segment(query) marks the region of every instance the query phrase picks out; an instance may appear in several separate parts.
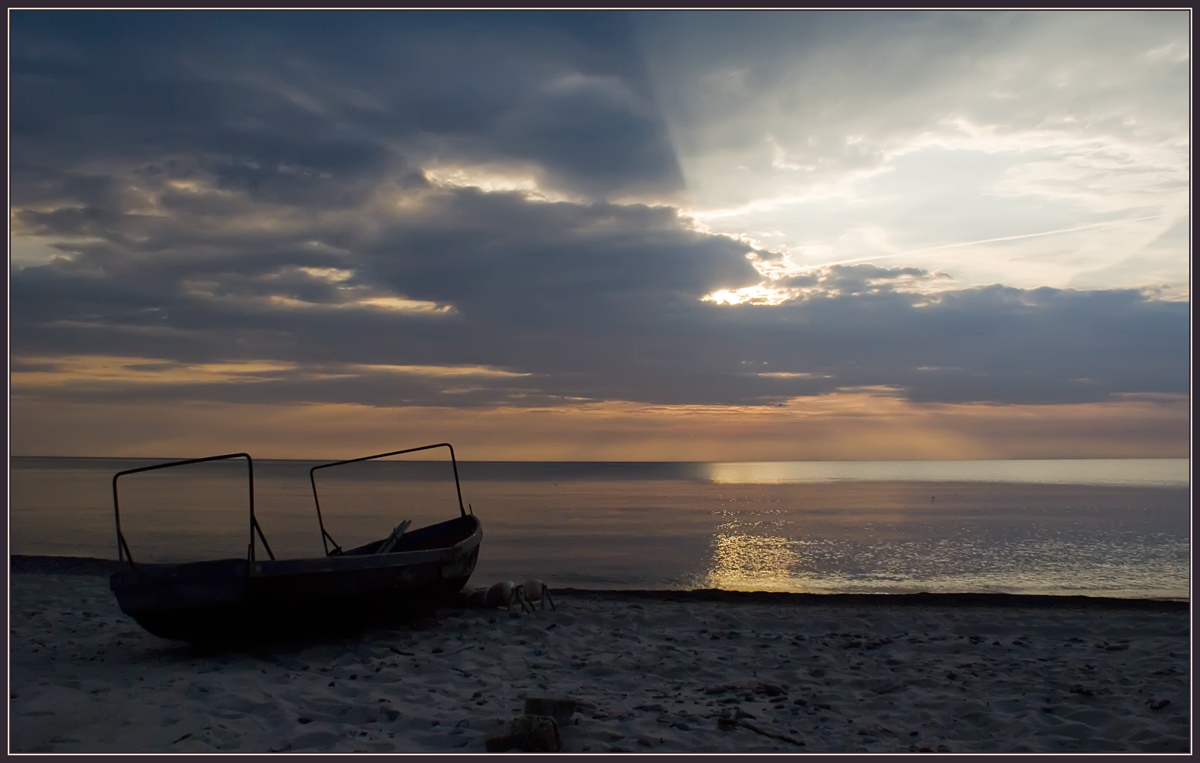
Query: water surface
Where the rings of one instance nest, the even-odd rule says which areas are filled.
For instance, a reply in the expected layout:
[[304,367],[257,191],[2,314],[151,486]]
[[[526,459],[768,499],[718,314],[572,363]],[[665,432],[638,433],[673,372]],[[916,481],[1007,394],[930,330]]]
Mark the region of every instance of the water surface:
[[[1190,522],[1187,460],[1091,461],[697,463],[527,463],[465,462],[458,465],[463,503],[482,519],[486,536],[473,585],[537,575],[555,586],[622,588],[708,588],[826,592],[993,592],[1183,598],[1189,596]],[[203,464],[123,477],[119,485],[122,528],[135,558],[146,562],[244,556],[249,539],[247,467],[243,461]],[[114,472],[153,462],[122,459],[15,459],[10,462],[10,552],[116,558],[112,481]],[[381,536],[403,518],[417,526],[458,515],[458,496],[449,462],[368,462],[317,472],[325,528],[346,548]],[[277,557],[317,556],[323,553],[308,471],[316,462],[254,461],[255,512]]]

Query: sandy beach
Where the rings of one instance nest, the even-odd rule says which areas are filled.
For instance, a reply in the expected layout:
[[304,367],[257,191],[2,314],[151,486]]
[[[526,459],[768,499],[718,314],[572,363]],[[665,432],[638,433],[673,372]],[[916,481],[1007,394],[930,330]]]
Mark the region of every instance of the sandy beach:
[[485,739],[505,729],[531,696],[575,700],[578,709],[560,731],[564,752],[707,753],[989,752],[1188,752],[1190,748],[1190,617],[1186,603],[1010,597],[741,595],[716,592],[594,592],[551,589],[556,609],[523,614],[494,610],[447,608],[408,625],[328,642],[209,652],[151,636],[120,612],[99,568],[25,561],[12,569],[10,610],[10,753],[395,752],[485,753]]

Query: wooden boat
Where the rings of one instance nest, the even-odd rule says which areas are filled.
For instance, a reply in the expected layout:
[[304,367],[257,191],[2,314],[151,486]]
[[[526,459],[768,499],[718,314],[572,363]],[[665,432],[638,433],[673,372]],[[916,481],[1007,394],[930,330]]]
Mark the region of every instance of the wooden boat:
[[[276,559],[254,514],[253,461],[246,452],[164,463],[117,472],[112,481],[120,567],[109,581],[122,611],[136,620],[146,630],[163,638],[202,643],[256,641],[352,630],[371,625],[389,623],[446,604],[464,587],[475,567],[482,538],[481,522],[464,508],[453,448],[446,442],[314,466],[309,472],[326,556],[306,559]],[[247,557],[174,564],[134,562],[121,530],[117,482],[124,475],[210,461],[245,458],[249,488],[249,541]],[[461,516],[407,532],[405,522],[389,536],[350,550],[342,550],[325,529],[317,493],[316,472],[325,468],[442,447],[449,448]],[[258,558],[258,541],[269,558]]]

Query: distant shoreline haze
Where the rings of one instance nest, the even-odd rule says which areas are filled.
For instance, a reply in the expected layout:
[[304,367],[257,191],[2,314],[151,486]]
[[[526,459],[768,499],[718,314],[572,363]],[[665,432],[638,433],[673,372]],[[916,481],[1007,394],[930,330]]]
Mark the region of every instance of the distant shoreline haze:
[[[722,484],[786,484],[856,481],[879,482],[975,482],[1182,487],[1190,484],[1190,459],[1052,459],[996,460],[852,461],[688,462],[640,461],[457,461],[461,479],[554,481],[588,479],[689,480]],[[10,468],[60,469],[78,466],[94,469],[110,463],[115,471],[185,458],[81,457],[36,457],[18,456],[10,458]],[[449,459],[401,457],[338,467],[379,474],[404,472],[407,477],[443,477],[439,464],[449,464]],[[252,459],[259,470],[306,470],[329,459]],[[186,466],[179,469],[194,469],[200,466]]]

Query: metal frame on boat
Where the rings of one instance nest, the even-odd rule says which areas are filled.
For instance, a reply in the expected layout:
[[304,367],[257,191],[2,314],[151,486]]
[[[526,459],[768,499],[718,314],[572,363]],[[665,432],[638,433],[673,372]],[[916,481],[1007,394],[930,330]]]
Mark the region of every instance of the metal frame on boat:
[[[113,496],[120,568],[109,579],[121,609],[148,631],[165,638],[197,642],[248,641],[351,629],[390,622],[446,604],[463,588],[475,567],[482,538],[481,522],[464,508],[454,450],[447,442],[317,465],[309,470],[325,557],[277,560],[254,513],[253,459],[245,452],[163,463],[121,471],[113,476]],[[249,542],[246,558],[171,564],[135,562],[121,528],[118,482],[125,475],[192,464],[245,457],[249,490]],[[407,532],[400,526],[391,536],[344,551],[325,529],[315,479],[316,470],[443,447],[449,449],[461,516]],[[269,559],[258,559],[256,538],[261,541]]]

